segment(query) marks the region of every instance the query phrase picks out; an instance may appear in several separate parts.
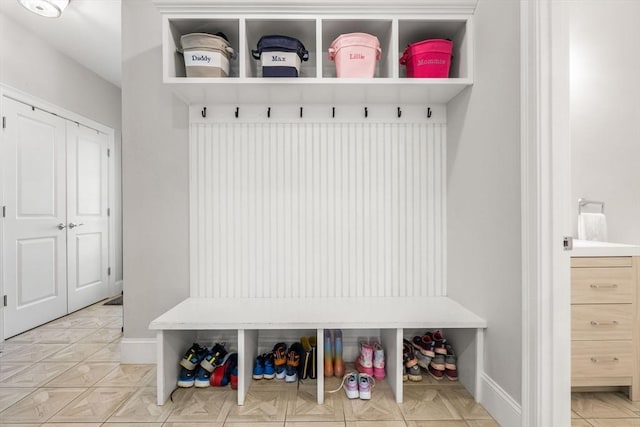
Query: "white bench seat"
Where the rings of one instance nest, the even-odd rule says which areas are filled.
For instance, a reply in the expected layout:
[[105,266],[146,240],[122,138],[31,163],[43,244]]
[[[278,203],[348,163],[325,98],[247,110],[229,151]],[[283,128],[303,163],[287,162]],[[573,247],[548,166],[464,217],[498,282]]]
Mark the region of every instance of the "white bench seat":
[[[483,339],[483,329],[487,327],[486,321],[449,297],[400,298],[367,298],[264,299],[222,299],[188,298],[152,321],[149,328],[157,331],[158,395],[158,404],[164,404],[175,385],[179,369],[178,361],[193,341],[197,331],[210,330],[238,330],[238,404],[242,405],[251,381],[252,365],[257,352],[258,330],[316,330],[318,341],[317,356],[319,361],[323,360],[323,339],[324,329],[380,329],[381,342],[386,352],[387,379],[398,401],[402,402],[402,345],[403,329],[476,329],[476,344],[477,364],[481,363]],[[318,363],[318,403],[324,403],[323,363]],[[476,366],[476,377],[481,371],[480,366]]]

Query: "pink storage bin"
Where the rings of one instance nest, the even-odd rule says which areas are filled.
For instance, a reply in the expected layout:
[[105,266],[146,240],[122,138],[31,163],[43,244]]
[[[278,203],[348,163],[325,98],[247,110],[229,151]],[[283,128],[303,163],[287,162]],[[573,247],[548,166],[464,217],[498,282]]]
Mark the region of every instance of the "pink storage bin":
[[376,36],[365,33],[350,33],[341,35],[334,40],[328,50],[328,56],[331,61],[335,61],[337,77],[356,78],[369,78],[374,77],[375,71],[376,61],[380,59],[381,53],[380,43]]
[[453,45],[453,41],[442,39],[430,39],[410,44],[405,50],[400,60],[400,64],[406,65],[406,71],[407,77],[416,78],[448,78],[450,68]]

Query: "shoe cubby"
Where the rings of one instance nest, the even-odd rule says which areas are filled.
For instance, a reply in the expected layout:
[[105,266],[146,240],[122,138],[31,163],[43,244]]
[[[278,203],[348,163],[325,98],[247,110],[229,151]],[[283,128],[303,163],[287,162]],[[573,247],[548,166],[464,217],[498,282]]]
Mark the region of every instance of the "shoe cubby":
[[317,62],[316,41],[316,19],[247,19],[245,23],[246,27],[246,45],[242,48],[246,73],[246,77],[251,78],[258,78],[262,77],[262,67],[260,61],[253,58],[251,54],[251,50],[256,48],[258,42],[262,36],[269,35],[282,35],[292,37],[298,39],[305,47],[309,54],[309,60],[302,62],[298,78],[314,78],[317,76],[316,67]]
[[339,36],[343,34],[360,32],[370,34],[375,36],[379,39],[380,45],[382,51],[380,60],[376,62],[375,78],[392,78],[395,65],[394,57],[393,28],[393,21],[389,19],[374,20],[354,19],[324,19],[322,22],[322,43],[321,54],[322,78],[336,78],[336,72],[335,63],[328,58],[328,49],[332,42]]
[[240,51],[240,19],[213,19],[175,18],[167,22],[165,39],[164,56],[165,76],[172,78],[186,78],[186,71],[184,58],[183,54],[179,52],[181,45],[180,40],[182,35],[193,33],[204,33],[213,34],[221,32],[226,35],[231,46],[236,52],[236,59],[230,59],[229,78],[240,78],[240,72],[239,61],[244,53]]
[[[468,79],[472,77],[471,66],[472,66],[470,36],[470,21],[461,19],[460,20],[412,19],[402,19],[398,21],[398,61],[407,46],[413,43],[429,39],[450,39],[453,43],[453,50],[450,70],[449,79]],[[406,78],[406,67],[398,63],[400,78]]]

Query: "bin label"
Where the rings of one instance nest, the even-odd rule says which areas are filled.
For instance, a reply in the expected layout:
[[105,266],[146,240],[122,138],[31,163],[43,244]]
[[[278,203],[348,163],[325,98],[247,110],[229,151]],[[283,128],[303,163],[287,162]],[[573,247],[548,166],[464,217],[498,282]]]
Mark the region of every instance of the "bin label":
[[300,58],[296,52],[261,52],[261,63],[263,67],[294,67],[299,70],[301,63]]
[[190,50],[184,52],[185,64],[188,67],[194,66],[203,67],[215,67],[222,68],[228,75],[229,65],[229,61],[226,56],[219,52]]

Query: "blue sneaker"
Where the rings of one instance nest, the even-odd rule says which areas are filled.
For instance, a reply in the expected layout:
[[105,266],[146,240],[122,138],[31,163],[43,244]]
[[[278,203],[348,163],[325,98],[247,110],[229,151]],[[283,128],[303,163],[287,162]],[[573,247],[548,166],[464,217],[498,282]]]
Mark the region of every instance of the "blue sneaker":
[[212,373],[217,366],[221,364],[224,358],[227,354],[227,350],[225,349],[223,344],[216,343],[211,349],[206,351],[206,353],[204,357],[200,363],[200,366],[210,373]]
[[180,365],[187,370],[195,371],[197,366],[202,360],[207,349],[202,347],[198,344],[194,342],[191,347],[187,351],[184,355],[180,362]]
[[210,379],[211,373],[210,373],[200,366],[199,365],[196,371],[194,385],[198,388],[202,388],[209,387],[210,385]]
[[195,382],[195,370],[189,370],[183,367],[180,372],[177,383],[177,387],[186,388],[193,387]]
[[263,378],[264,378],[265,368],[264,370],[265,366],[264,355],[258,355],[256,358],[253,369],[252,379],[259,380]]
[[264,373],[263,375],[264,379],[274,379],[276,375],[275,367],[274,366],[273,353],[266,353],[263,355],[264,361]]

